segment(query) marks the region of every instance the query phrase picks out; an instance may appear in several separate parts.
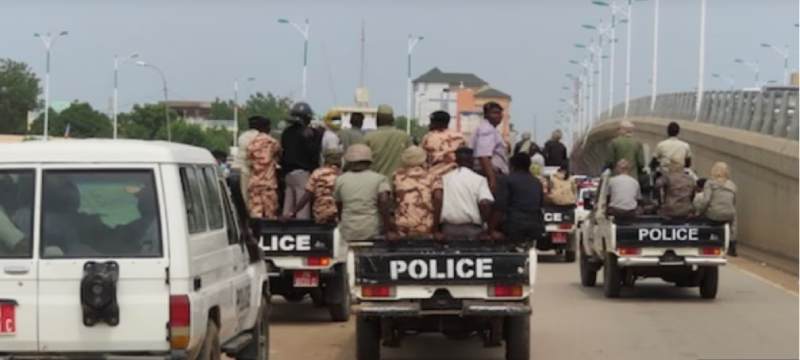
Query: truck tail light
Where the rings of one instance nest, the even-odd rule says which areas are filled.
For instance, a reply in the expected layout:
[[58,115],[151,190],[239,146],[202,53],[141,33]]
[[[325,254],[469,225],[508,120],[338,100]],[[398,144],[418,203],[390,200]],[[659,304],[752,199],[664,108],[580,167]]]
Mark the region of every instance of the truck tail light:
[[367,298],[391,298],[394,294],[394,287],[386,285],[363,285],[361,288],[362,297]]
[[185,349],[188,347],[190,339],[190,329],[191,315],[189,297],[186,295],[170,295],[169,312],[169,334],[170,344],[172,349]]
[[628,247],[618,247],[617,250],[620,256],[640,255],[641,254],[641,250],[640,248]]
[[326,266],[330,265],[331,259],[330,257],[322,256],[312,256],[306,258],[306,264],[309,266]]
[[701,254],[703,255],[718,256],[722,254],[721,248],[717,247],[705,247],[701,249]]
[[523,294],[522,286],[520,285],[497,284],[489,287],[489,297],[521,297]]

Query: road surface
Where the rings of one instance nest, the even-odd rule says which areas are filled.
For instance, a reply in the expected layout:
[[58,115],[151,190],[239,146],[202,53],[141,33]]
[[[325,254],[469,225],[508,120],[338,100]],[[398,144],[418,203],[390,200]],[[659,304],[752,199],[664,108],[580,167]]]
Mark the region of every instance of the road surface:
[[[717,299],[712,301],[701,300],[697,288],[677,288],[656,279],[637,282],[637,288],[624,290],[622,299],[605,299],[602,294],[602,269],[598,274],[598,287],[584,289],[579,283],[577,263],[540,262],[533,303],[532,330],[532,358],[554,360],[565,359],[630,360],[720,359],[798,359],[798,295],[746,270],[747,266],[730,265],[721,269],[720,288]],[[343,324],[329,322],[326,309],[315,309],[309,304],[287,304],[276,298],[272,319],[272,360],[312,359],[317,360],[355,360],[354,321]],[[434,334],[408,337],[399,349],[382,348],[383,358],[389,360],[504,359],[503,348],[483,348],[478,338],[456,341]],[[549,261],[546,255],[539,261]]]

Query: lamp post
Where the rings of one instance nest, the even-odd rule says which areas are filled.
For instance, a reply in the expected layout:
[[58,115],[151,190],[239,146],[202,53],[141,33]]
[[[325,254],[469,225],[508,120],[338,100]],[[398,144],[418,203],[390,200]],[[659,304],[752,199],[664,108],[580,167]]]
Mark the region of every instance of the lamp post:
[[581,66],[583,69],[583,74],[579,77],[581,85],[581,95],[580,100],[583,101],[585,100],[584,105],[583,117],[579,122],[579,131],[582,131],[586,124],[588,124],[592,117],[593,113],[593,92],[592,90],[594,85],[592,80],[591,67],[591,63],[586,60],[579,62],[575,60],[570,60],[570,63]]
[[34,33],[34,36],[41,39],[46,51],[46,64],[45,87],[45,106],[44,113],[43,136],[43,140],[48,140],[49,136],[49,119],[50,97],[49,93],[50,87],[50,75],[51,53],[51,47],[57,38],[68,35],[68,31],[61,31],[54,36],[49,32],[44,34]]
[[[583,44],[575,44],[574,46],[577,48],[587,49],[590,53],[590,66],[589,70],[592,81],[593,90],[602,86],[602,49],[598,46],[593,41],[587,46]],[[589,123],[586,125],[593,123],[600,110],[600,101],[601,91],[598,90],[597,94],[597,98],[593,99],[593,103],[590,105],[593,110],[590,114]],[[593,97],[594,93],[592,93]]]
[[783,50],[768,43],[762,43],[761,46],[765,48],[769,48],[782,57],[784,61],[783,68],[784,69],[783,74],[783,80],[785,84],[789,84],[789,68],[788,70],[789,62],[789,52],[788,45],[785,45],[784,50]]
[[136,52],[130,55],[121,59],[121,61],[117,55],[114,56],[114,72],[113,81],[114,85],[113,92],[113,98],[112,102],[113,108],[112,112],[113,132],[113,139],[117,139],[118,135],[118,76],[119,66],[124,63],[135,59],[139,56]]
[[425,38],[422,36],[418,36],[411,34],[408,35],[407,52],[407,84],[406,119],[406,130],[407,134],[411,134],[411,101],[413,95],[412,93],[411,66],[412,54],[414,49],[419,42]]
[[[239,81],[239,77],[234,80],[234,102],[233,109],[234,127],[232,144],[235,148],[237,146],[238,134],[239,129],[238,120],[238,112],[239,106],[238,101]],[[247,77],[246,80],[247,82],[251,82],[256,79],[253,77]]]
[[724,76],[717,73],[712,73],[712,78],[720,79],[724,80],[729,83],[730,90],[734,90],[735,88],[735,81],[733,77],[734,76]]
[[707,4],[706,0],[700,0],[701,10],[700,30],[698,76],[698,82],[695,109],[695,121],[699,121],[703,97],[704,85],[705,57],[706,19],[706,14]]
[[168,99],[168,86],[166,78],[162,70],[159,67],[141,60],[136,62],[138,66],[151,68],[157,72],[161,78],[163,87],[164,100],[165,122],[167,130],[167,139],[170,143],[172,139],[171,134],[171,127],[169,114]]
[[653,41],[653,55],[652,64],[651,87],[652,85],[651,94],[651,99],[650,110],[652,114],[655,110],[657,95],[658,66],[659,33],[659,26],[660,16],[659,12],[660,6],[660,0],[655,0],[654,7]]
[[[599,64],[598,68],[599,74],[599,79],[597,89],[597,103],[596,108],[599,113],[602,106],[603,70],[603,60],[607,58],[603,51],[604,39],[610,36],[611,26],[604,26],[602,20],[598,26],[586,24],[582,25],[583,28],[591,30],[596,30],[598,34],[597,39],[597,47],[599,54]],[[611,62],[613,65],[613,57]]]
[[310,30],[310,26],[309,19],[306,18],[303,26],[282,18],[277,21],[282,24],[290,24],[303,36],[304,40],[303,66],[302,75],[302,99],[305,100],[307,99],[307,76],[308,54],[308,49]]
[[755,83],[755,87],[759,87],[760,85],[760,67],[758,62],[757,61],[749,62],[744,60],[740,58],[738,58],[734,60],[735,63],[742,64],[748,67],[754,74]]

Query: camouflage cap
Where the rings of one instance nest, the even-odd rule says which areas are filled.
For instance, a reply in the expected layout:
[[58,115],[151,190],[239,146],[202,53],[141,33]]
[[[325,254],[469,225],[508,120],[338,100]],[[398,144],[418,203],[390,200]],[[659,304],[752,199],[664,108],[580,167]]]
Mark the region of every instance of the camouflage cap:
[[418,166],[424,164],[426,160],[427,156],[426,152],[420,147],[416,146],[412,146],[404,150],[401,156],[401,160],[404,166],[409,167]]
[[344,156],[344,160],[348,162],[360,162],[365,161],[372,162],[372,154],[371,150],[367,145],[361,144],[354,144],[349,147],[346,152]]
[[380,115],[387,115],[392,116],[394,115],[393,110],[393,109],[390,105],[382,104],[378,106],[377,110],[377,114]]
[[327,149],[323,151],[323,156],[325,164],[334,165],[341,165],[342,156],[343,154],[341,150],[337,149]]

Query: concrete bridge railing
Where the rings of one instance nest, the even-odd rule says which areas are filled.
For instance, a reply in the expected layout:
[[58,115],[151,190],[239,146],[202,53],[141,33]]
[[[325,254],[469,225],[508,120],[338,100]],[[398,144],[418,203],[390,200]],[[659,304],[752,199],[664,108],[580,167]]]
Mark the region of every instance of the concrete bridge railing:
[[[752,254],[755,258],[797,274],[798,256],[798,147],[797,141],[737,128],[671,118],[638,117],[628,117],[636,126],[634,136],[644,144],[648,158],[658,142],[666,138],[666,126],[671,120],[681,124],[681,138],[691,144],[694,155],[693,166],[701,177],[707,177],[712,164],[717,161],[725,161],[731,166],[732,180],[738,185],[737,206],[739,225],[739,243],[743,253]],[[582,146],[577,147],[572,157],[572,164],[576,171],[597,175],[608,160],[608,143],[616,136],[619,119],[610,119],[597,125],[588,133]]]

